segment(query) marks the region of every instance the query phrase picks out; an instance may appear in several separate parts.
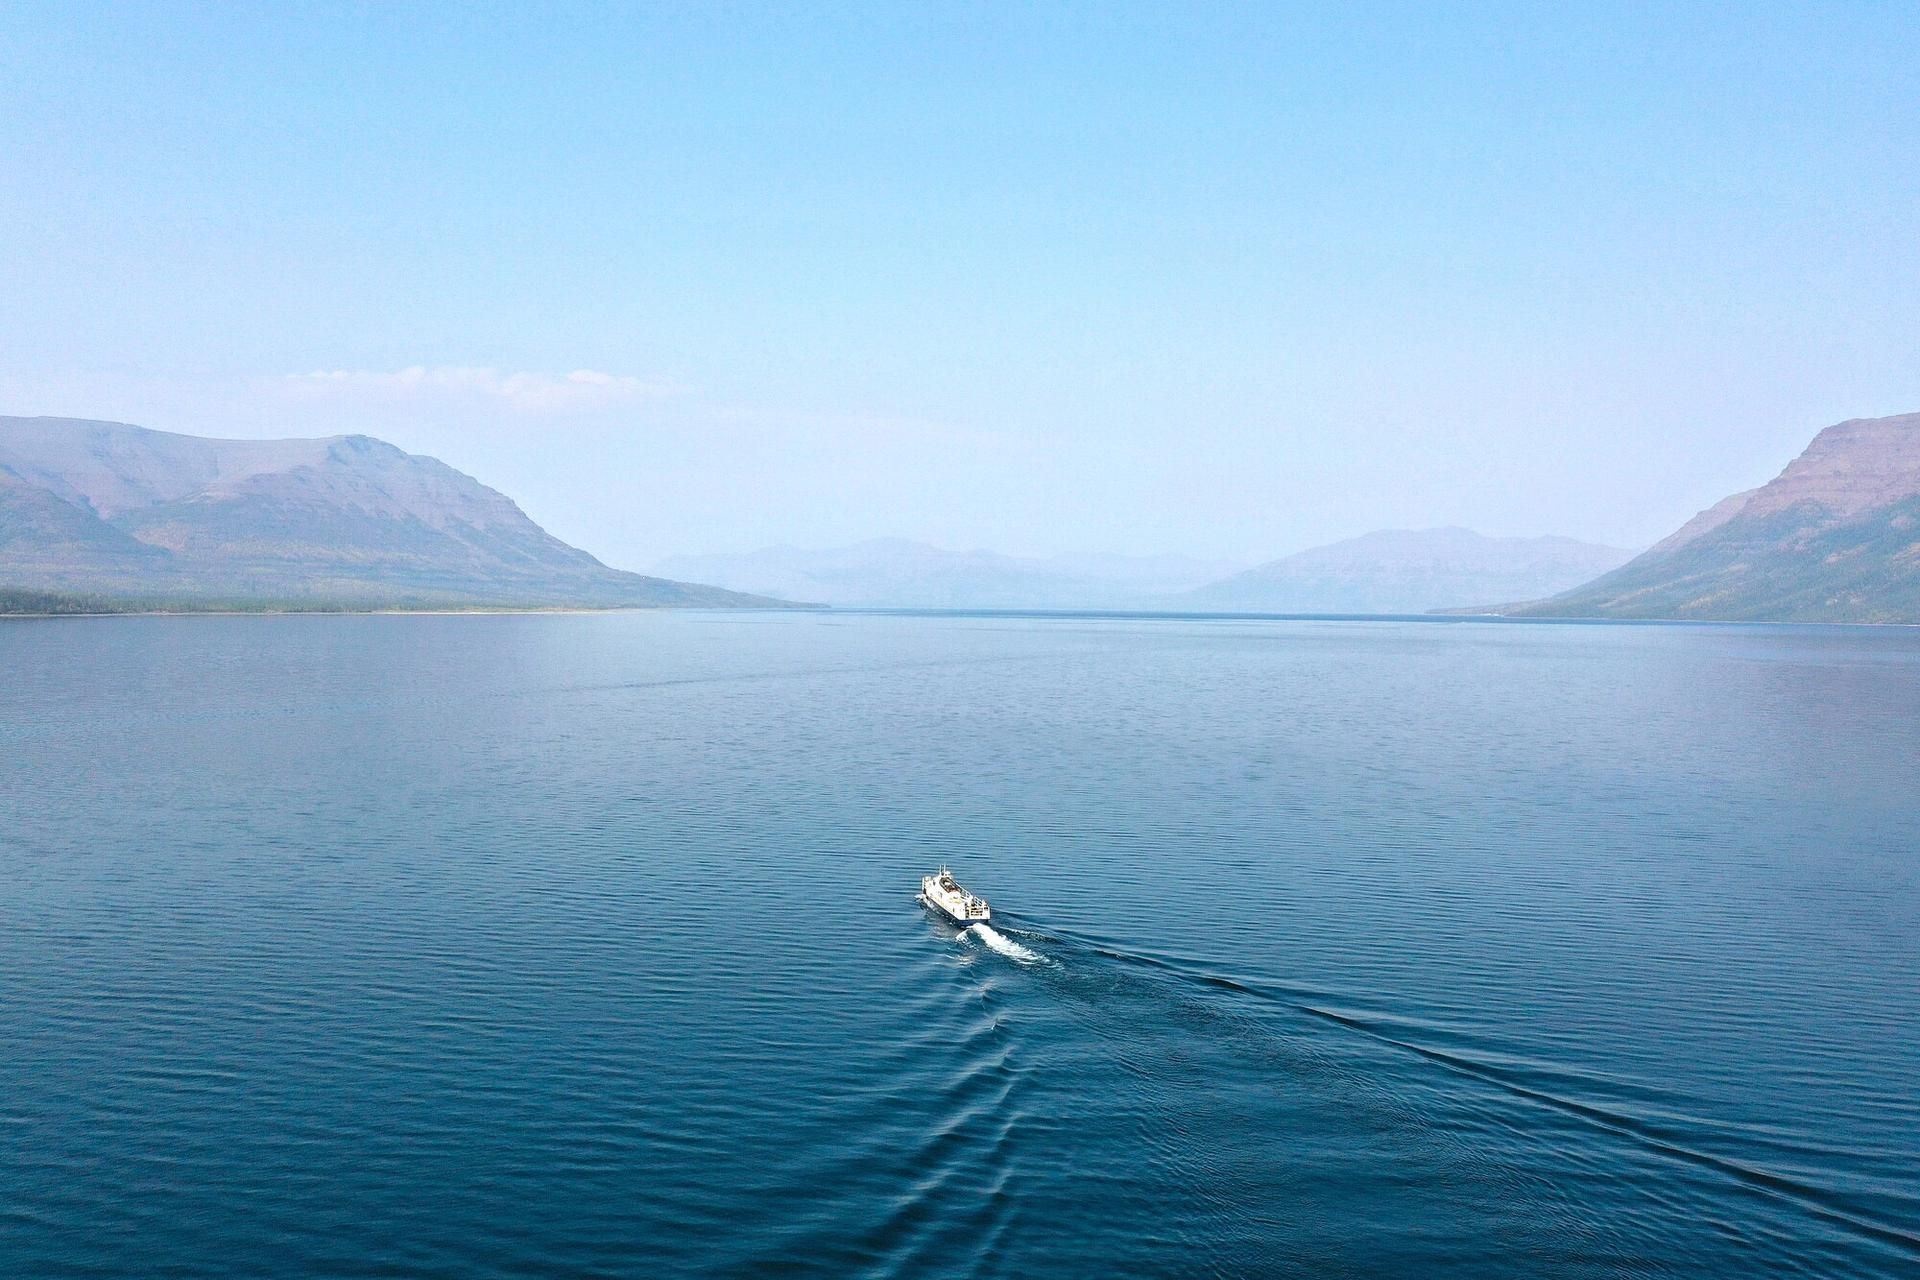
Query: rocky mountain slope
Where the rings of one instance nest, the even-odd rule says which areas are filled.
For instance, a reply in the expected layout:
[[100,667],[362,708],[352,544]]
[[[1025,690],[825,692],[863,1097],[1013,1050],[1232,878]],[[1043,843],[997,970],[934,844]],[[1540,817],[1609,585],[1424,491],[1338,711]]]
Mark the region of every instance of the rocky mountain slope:
[[1516,616],[1653,618],[1823,622],[1920,622],[1920,414],[1847,421],[1827,428],[1769,485],[1726,498],[1620,569],[1543,602],[1500,610]]
[[1476,600],[1526,598],[1564,589],[1625,562],[1632,552],[1559,537],[1491,538],[1463,528],[1381,531],[1304,551],[1259,566],[1175,598],[1180,608],[1289,613],[1420,613]]
[[570,606],[736,605],[769,603],[725,590],[617,571],[546,533],[505,496],[444,464],[365,436],[266,441],[206,439],[82,419],[0,417],[0,586],[175,600],[331,600],[346,604]]

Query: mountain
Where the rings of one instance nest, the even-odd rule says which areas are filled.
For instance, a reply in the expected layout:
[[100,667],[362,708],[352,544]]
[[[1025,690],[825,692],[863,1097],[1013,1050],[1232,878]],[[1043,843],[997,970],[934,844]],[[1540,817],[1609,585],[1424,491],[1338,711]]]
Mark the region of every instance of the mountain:
[[1223,570],[1217,563],[1176,556],[1137,557],[1107,556],[1020,558],[987,551],[953,551],[901,539],[878,539],[830,549],[768,548],[743,554],[686,555],[669,558],[653,566],[655,572],[709,581],[739,590],[846,606],[946,608],[1141,608],[1157,597],[1203,582]]
[[1299,552],[1177,596],[1178,608],[1291,613],[1419,613],[1476,600],[1525,598],[1564,589],[1627,561],[1632,552],[1558,537],[1496,538],[1456,528],[1380,531]]
[[1649,618],[1813,622],[1920,622],[1920,414],[1845,421],[1821,431],[1805,451],[1768,485],[1726,498],[1620,569],[1548,600],[1499,610],[1516,616]]
[[209,439],[159,432],[124,424],[70,419],[0,417],[0,587],[192,602],[210,600],[429,605],[593,606],[752,605],[774,603],[714,588],[617,571],[546,533],[505,496],[440,462],[362,435],[271,441]]

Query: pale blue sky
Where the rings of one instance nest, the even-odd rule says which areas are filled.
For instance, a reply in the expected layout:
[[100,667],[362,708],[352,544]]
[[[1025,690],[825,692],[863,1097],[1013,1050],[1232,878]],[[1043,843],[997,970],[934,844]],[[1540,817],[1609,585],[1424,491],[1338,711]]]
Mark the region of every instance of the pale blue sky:
[[1164,550],[1259,559],[1378,527],[1444,524],[1642,544],[1729,491],[1765,480],[1829,421],[1920,409],[1920,6],[1324,6],[240,6],[15,3],[0,14],[0,412],[91,415],[213,435],[372,433],[441,457],[505,490],[557,533],[629,568],[671,553],[899,535],[1020,552]]

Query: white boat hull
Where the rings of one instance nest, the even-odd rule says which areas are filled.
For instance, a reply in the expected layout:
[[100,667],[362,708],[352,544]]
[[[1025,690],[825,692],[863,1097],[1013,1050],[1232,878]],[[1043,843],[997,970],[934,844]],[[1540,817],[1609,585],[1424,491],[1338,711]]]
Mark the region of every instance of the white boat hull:
[[923,903],[955,923],[964,926],[989,923],[991,919],[991,911],[985,900],[965,891],[947,875],[923,877],[921,899]]

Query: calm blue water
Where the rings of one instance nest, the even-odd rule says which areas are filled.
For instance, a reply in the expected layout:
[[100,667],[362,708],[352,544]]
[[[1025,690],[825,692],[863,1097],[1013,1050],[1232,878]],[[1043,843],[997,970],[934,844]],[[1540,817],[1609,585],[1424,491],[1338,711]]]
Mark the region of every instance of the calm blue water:
[[[1920,633],[1868,630],[897,616],[670,615],[112,619],[0,623],[0,1268],[8,1276],[1410,1276],[1914,1276],[1920,1246]],[[917,877],[944,859],[997,906],[1002,938],[956,933],[915,906]]]

